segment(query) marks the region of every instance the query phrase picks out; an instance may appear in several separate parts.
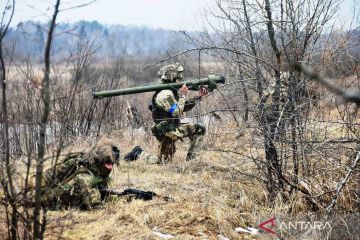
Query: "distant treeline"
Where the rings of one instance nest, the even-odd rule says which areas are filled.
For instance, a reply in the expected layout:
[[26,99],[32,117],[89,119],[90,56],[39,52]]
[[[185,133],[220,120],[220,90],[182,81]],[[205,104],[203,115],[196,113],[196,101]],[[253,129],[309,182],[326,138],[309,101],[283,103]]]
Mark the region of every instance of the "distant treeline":
[[[120,55],[135,56],[148,56],[161,55],[168,52],[175,47],[181,48],[185,47],[183,41],[179,41],[179,36],[178,32],[171,30],[159,29],[155,29],[143,26],[104,25],[96,21],[81,21],[73,24],[65,23],[60,23],[57,25],[55,37],[53,44],[53,56],[59,59],[64,58],[76,52],[80,45],[88,45],[96,52],[96,56],[100,58],[115,58]],[[46,23],[42,23],[31,21],[23,22],[10,29],[6,39],[6,44],[9,53],[15,51],[17,59],[25,59],[30,56],[34,59],[41,61],[43,57],[47,25]]]
[[[186,35],[174,30],[156,29],[144,26],[105,25],[95,21],[80,21],[72,24],[66,23],[59,23],[56,28],[52,49],[52,57],[60,62],[87,53],[92,52],[96,59],[105,60],[112,60],[120,57],[132,61],[155,59],[151,62],[166,58],[176,53],[182,52],[186,49],[197,48],[205,48],[210,47],[207,45],[197,44],[199,39],[211,38],[212,47],[217,46],[225,46],[228,39],[223,39],[215,33],[197,32],[187,32]],[[354,61],[353,56],[358,59],[360,52],[360,29],[344,31],[334,31],[330,33],[324,33],[314,41],[313,50],[314,58],[321,55],[327,59],[319,59],[314,62],[324,65],[324,61],[328,63],[322,70],[329,76],[334,76],[334,70],[338,74],[345,74],[352,71],[352,66],[347,65],[349,61]],[[25,21],[11,28],[6,36],[5,43],[5,54],[12,59],[19,61],[28,62],[29,60],[41,63],[43,61],[43,57],[45,46],[47,24],[33,21]],[[258,44],[267,43],[267,35],[266,30],[261,30],[254,33],[254,38]],[[211,51],[202,51],[213,56],[220,56],[218,50],[216,53]],[[245,45],[239,44],[238,47],[242,51],[247,49]],[[199,54],[195,51],[187,54],[192,54],[195,60]],[[275,35],[279,42],[281,33],[277,32]],[[201,59],[205,61],[206,57],[203,53]],[[288,41],[287,36],[283,36],[284,40]]]

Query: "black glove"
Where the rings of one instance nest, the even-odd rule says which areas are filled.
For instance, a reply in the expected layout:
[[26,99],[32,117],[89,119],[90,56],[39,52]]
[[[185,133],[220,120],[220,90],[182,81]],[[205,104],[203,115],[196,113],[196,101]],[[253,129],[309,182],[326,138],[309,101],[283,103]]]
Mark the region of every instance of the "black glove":
[[115,163],[119,164],[118,163],[120,159],[119,160],[120,156],[120,151],[117,147],[113,146],[112,149],[112,153],[115,160]]
[[128,161],[133,161],[137,160],[138,156],[140,155],[143,150],[140,146],[137,146],[133,148],[131,152],[127,153],[124,157],[125,160]]

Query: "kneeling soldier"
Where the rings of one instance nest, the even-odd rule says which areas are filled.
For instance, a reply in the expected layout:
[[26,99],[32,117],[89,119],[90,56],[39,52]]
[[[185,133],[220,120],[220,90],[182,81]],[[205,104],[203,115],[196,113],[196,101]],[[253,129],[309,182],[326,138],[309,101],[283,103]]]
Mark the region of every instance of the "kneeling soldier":
[[[189,137],[190,141],[190,147],[185,160],[191,160],[195,158],[202,142],[206,130],[204,125],[200,124],[184,124],[180,123],[180,118],[183,112],[191,110],[202,97],[208,93],[207,88],[201,88],[197,97],[187,100],[186,97],[189,90],[185,83],[179,90],[179,92],[175,90],[163,90],[155,92],[152,98],[152,103],[150,108],[155,125],[151,128],[153,133],[159,142],[160,151],[158,158],[144,151],[138,146],[125,156],[125,160],[135,160],[139,158],[151,163],[156,163],[167,162],[171,160],[176,150],[175,145],[175,141]],[[177,63],[162,67],[158,73],[163,83],[168,83],[181,81],[183,77],[183,67]]]

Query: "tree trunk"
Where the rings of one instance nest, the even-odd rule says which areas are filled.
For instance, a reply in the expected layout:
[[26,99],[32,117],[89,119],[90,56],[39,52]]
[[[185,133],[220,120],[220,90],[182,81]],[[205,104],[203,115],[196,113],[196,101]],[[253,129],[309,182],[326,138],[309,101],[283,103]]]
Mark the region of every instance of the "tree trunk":
[[[50,54],[53,37],[54,32],[56,24],[56,18],[59,11],[60,0],[57,0],[55,6],[53,16],[49,28],[46,45],[44,58],[45,64],[44,76],[42,84],[42,97],[44,105],[44,109],[40,124],[39,125],[39,137],[38,156],[36,164],[35,194],[35,204],[33,216],[34,230],[34,239],[43,239],[43,231],[40,230],[45,227],[40,222],[41,198],[41,192],[43,169],[44,159],[46,144],[46,130],[48,119],[49,114],[51,109],[50,100]],[[43,220],[43,224],[45,225],[46,221]]]

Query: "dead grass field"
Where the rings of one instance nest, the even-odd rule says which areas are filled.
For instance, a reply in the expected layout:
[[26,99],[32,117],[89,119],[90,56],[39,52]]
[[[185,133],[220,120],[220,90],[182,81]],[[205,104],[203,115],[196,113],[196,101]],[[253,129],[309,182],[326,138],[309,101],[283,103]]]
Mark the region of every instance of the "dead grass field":
[[[160,196],[150,201],[134,200],[130,201],[118,198],[106,203],[103,209],[91,211],[81,211],[73,210],[57,212],[49,212],[49,223],[46,234],[46,239],[112,239],[171,239],[219,239],[254,239],[253,235],[235,232],[235,227],[256,227],[260,217],[278,214],[295,214],[308,211],[304,198],[301,193],[293,195],[286,204],[280,195],[275,203],[269,204],[266,191],[257,181],[240,173],[255,173],[255,168],[252,163],[236,158],[232,158],[230,153],[208,151],[204,150],[200,160],[195,162],[184,162],[188,141],[177,143],[178,150],[172,163],[165,165],[150,165],[142,161],[128,162],[121,161],[119,167],[114,169],[112,176],[111,188],[121,190],[131,187],[155,192]],[[122,156],[134,146],[140,144],[144,146],[144,133],[137,131],[127,131],[119,132],[115,131],[110,137],[121,146]],[[337,181],[341,176],[341,172],[332,179],[325,179],[320,176],[310,184],[319,193],[325,190],[321,187],[327,184],[329,189],[336,186]],[[156,141],[152,140],[144,147],[149,151],[157,152]],[[239,148],[235,151],[246,153],[256,153],[255,149]],[[344,194],[339,200],[339,204],[347,205],[346,188]],[[250,141],[251,135],[249,131],[240,140],[245,143]],[[164,196],[172,198],[165,201]],[[80,147],[83,142],[77,147],[86,148],[85,146]]]
[[[48,225],[46,233],[46,239],[163,239],[171,235],[176,239],[217,239],[222,236],[232,239],[246,239],[246,235],[235,232],[235,228],[240,226],[245,227],[255,225],[258,214],[274,211],[267,207],[266,192],[261,186],[252,179],[242,176],[239,172],[244,170],[248,164],[233,160],[227,154],[213,151],[202,151],[200,161],[188,162],[184,161],[188,145],[187,141],[177,143],[178,150],[172,163],[165,165],[150,165],[142,161],[128,162],[121,160],[120,165],[114,168],[111,185],[112,189],[122,190],[129,187],[156,192],[160,196],[151,201],[131,200],[116,198],[112,201],[106,203],[102,209],[91,211],[70,210],[66,211],[48,211]],[[133,146],[142,143],[144,147],[144,133],[136,131],[115,131],[110,137],[120,145],[122,158]],[[93,142],[81,139],[63,151],[65,152],[84,150]],[[145,145],[146,150],[156,153],[157,145],[155,138]],[[157,234],[165,234],[160,238]],[[170,200],[164,199],[166,195]]]
[[[139,200],[128,202],[124,199],[120,199],[113,202],[108,202],[103,210],[92,212],[71,212],[71,220],[79,222],[74,224],[63,233],[63,237],[71,239],[157,239],[154,231],[170,234],[179,239],[202,239],[206,236],[216,239],[219,233],[232,234],[231,229],[243,222],[248,222],[249,217],[240,217],[244,209],[252,208],[260,203],[256,196],[250,196],[254,186],[250,183],[235,181],[233,174],[230,169],[220,162],[218,157],[213,154],[204,153],[202,162],[196,162],[186,163],[182,161],[185,151],[179,150],[177,157],[172,164],[164,165],[149,165],[140,161],[129,163],[121,162],[119,168],[115,170],[112,176],[113,180],[110,187],[121,190],[128,187],[154,191],[161,196],[169,196],[174,200],[166,201],[160,197],[154,200],[146,202]],[[56,219],[59,215],[68,213],[52,213],[50,218]],[[126,152],[131,148],[123,148]],[[87,219],[92,219],[87,223]]]
[[[208,138],[205,145],[206,150],[202,151],[201,157],[198,161],[184,162],[188,145],[187,141],[177,143],[177,151],[173,162],[166,165],[150,165],[142,161],[128,162],[121,160],[119,166],[114,168],[112,175],[111,189],[121,190],[129,187],[156,192],[160,196],[150,201],[135,200],[129,201],[125,198],[115,198],[105,204],[101,210],[85,211],[72,210],[64,211],[48,211],[48,226],[46,232],[46,239],[216,239],[254,239],[253,235],[235,232],[235,227],[256,227],[260,217],[272,216],[276,214],[295,214],[308,211],[304,198],[300,193],[293,195],[285,204],[281,196],[271,205],[268,200],[266,191],[262,185],[253,178],[247,177],[245,173],[258,175],[258,171],[252,162],[228,152],[211,151],[210,146],[224,148],[224,139],[210,143]],[[156,153],[157,149],[157,141],[141,130],[127,130],[123,131],[115,131],[109,136],[121,147],[121,158],[136,145],[141,145],[148,151]],[[240,140],[229,139],[226,145],[238,153],[255,156],[263,154],[261,150],[254,147],[254,132],[246,130]],[[339,172],[332,179],[324,178],[321,174],[310,183],[314,191],[319,193],[334,188],[343,173]],[[93,139],[78,139],[71,145],[64,149],[63,153],[74,151],[86,150],[93,143]],[[350,204],[347,198],[348,191],[345,187],[344,192],[339,199],[339,204],[344,205]],[[317,165],[319,170],[327,165],[322,163],[320,159]],[[321,130],[331,129],[325,124]],[[170,196],[170,200],[162,198]],[[6,237],[0,234],[1,239]]]
[[[172,163],[164,165],[150,165],[142,161],[128,162],[121,160],[119,166],[113,170],[111,188],[121,191],[129,187],[155,192],[160,196],[150,201],[135,200],[129,201],[125,198],[116,198],[106,203],[102,209],[90,211],[80,211],[72,209],[65,211],[48,211],[48,225],[44,239],[183,239],[255,239],[251,234],[235,232],[235,228],[240,227],[244,228],[257,226],[260,217],[268,217],[278,214],[292,214],[305,213],[309,210],[304,197],[301,193],[293,194],[286,202],[280,194],[274,202],[269,203],[266,190],[260,182],[248,176],[248,174],[259,176],[259,171],[251,160],[244,156],[263,157],[262,139],[254,129],[243,127],[244,131],[242,137],[236,137],[230,125],[223,129],[212,126],[207,133],[204,149],[201,153],[201,158],[197,161],[185,162],[186,151],[189,145],[188,140],[178,142],[175,157]],[[312,169],[320,174],[312,178],[309,184],[314,193],[319,194],[334,189],[339,181],[345,174],[349,157],[346,150],[336,149],[344,152],[341,159],[314,155],[309,155],[313,162]],[[141,130],[115,130],[108,136],[120,145],[121,153],[121,158],[135,146],[140,145],[150,152],[157,153],[157,143],[154,137]],[[343,129],[335,124],[314,122],[309,125],[317,136],[307,136],[311,139],[337,138],[344,134]],[[353,205],[354,198],[350,194],[349,190],[358,185],[356,176],[344,189],[337,203],[345,208]],[[77,139],[63,150],[64,154],[68,152],[85,150],[93,144],[96,140],[90,139]],[[331,201],[331,195],[326,195],[319,199],[320,203]],[[4,235],[0,232],[0,240],[7,237]],[[5,218],[0,225],[5,227]],[[22,169],[20,166],[18,171],[21,176]],[[162,197],[171,197],[168,201]],[[228,152],[229,148],[236,153]],[[345,166],[340,169],[339,165]]]

